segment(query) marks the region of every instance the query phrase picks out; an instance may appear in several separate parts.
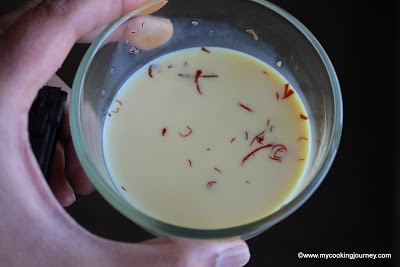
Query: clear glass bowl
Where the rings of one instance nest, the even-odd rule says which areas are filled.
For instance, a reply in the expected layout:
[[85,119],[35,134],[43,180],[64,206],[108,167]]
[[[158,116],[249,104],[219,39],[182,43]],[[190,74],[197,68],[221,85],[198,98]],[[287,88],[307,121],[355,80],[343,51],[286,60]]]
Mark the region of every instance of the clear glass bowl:
[[[321,183],[332,165],[339,145],[342,131],[342,101],[340,87],[335,71],[328,56],[318,41],[306,27],[289,13],[272,3],[260,0],[172,0],[152,16],[168,18],[173,27],[173,35],[165,43],[152,47],[136,47],[130,43],[126,30],[139,14],[135,11],[121,17],[109,25],[90,46],[79,67],[73,83],[70,111],[70,122],[73,141],[79,159],[86,173],[100,194],[116,209],[144,229],[157,236],[177,236],[191,238],[219,238],[237,236],[248,239],[258,235],[296,211],[311,196]],[[308,112],[313,119],[312,136],[319,142],[315,145],[310,158],[311,164],[296,191],[279,210],[259,220],[247,224],[225,229],[207,230],[193,229],[175,226],[156,220],[140,211],[126,201],[119,193],[110,176],[104,159],[102,142],[104,121],[111,102],[120,87],[132,73],[153,59],[167,53],[192,46],[218,46],[235,49],[257,57],[272,66],[288,80],[301,94],[308,106]],[[155,40],[149,35],[144,37],[151,43]]]

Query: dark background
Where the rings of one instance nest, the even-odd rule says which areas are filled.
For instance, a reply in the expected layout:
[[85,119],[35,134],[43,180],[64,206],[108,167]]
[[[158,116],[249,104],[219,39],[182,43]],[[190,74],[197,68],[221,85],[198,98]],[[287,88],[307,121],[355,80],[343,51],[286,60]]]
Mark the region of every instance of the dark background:
[[[286,219],[262,234],[248,241],[252,254],[251,260],[247,266],[389,266],[400,266],[400,234],[398,225],[400,221],[400,184],[398,180],[400,173],[400,143],[397,139],[399,131],[400,111],[396,104],[400,99],[398,74],[400,70],[397,66],[400,58],[397,47],[400,43],[398,39],[399,9],[395,1],[385,1],[373,2],[365,1],[275,0],[272,1],[296,17],[315,35],[327,52],[336,70],[342,89],[344,108],[344,124],[341,145],[332,168],[323,183],[312,197],[297,211]],[[78,197],[77,202],[67,210],[78,222],[93,233],[116,240],[135,242],[153,237],[140,229],[109,206],[96,192],[91,196]],[[311,253],[392,253],[392,259],[376,260],[368,259],[346,260],[330,259],[298,259],[298,252]],[[88,45],[76,45],[58,73],[70,86],[80,60]],[[2,1],[0,11],[4,12],[25,1]]]

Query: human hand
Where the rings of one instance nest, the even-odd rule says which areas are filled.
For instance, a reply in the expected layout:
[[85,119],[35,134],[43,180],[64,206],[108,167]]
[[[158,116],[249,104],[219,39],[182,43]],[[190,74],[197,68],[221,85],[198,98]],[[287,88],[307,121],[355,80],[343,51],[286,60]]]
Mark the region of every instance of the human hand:
[[0,147],[1,151],[0,156],[0,261],[7,266],[117,266],[217,266],[242,266],[250,259],[247,244],[239,238],[225,240],[205,241],[170,238],[156,238],[142,243],[130,244],[105,239],[94,235],[76,223],[61,206],[69,206],[75,199],[74,192],[81,194],[91,193],[94,189],[82,170],[74,151],[69,131],[68,118],[68,100],[65,106],[64,122],[60,136],[62,145],[58,145],[49,183],[46,183],[30,146],[28,130],[28,112],[39,88],[46,84],[60,87],[69,92],[69,89],[63,81],[54,75],[63,62],[76,41],[89,41],[110,21],[142,4],[145,0],[133,0],[119,1],[73,0],[67,1],[33,0],[24,6],[0,19]]

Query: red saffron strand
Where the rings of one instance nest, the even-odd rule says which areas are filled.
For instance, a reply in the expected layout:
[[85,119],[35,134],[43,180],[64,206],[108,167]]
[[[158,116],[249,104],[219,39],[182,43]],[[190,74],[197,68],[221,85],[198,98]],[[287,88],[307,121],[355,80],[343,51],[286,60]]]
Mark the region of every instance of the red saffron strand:
[[202,93],[199,83],[199,78],[202,73],[202,70],[197,70],[196,73],[194,81],[195,84],[198,92],[199,94],[203,94]]
[[184,134],[180,132],[179,133],[180,136],[183,137],[187,137],[192,134],[192,128],[188,126],[185,127],[188,129],[188,133]]
[[249,107],[241,103],[238,103],[240,107],[241,107],[246,110],[250,112],[253,112],[253,110]]
[[231,139],[230,143],[232,143],[237,139],[235,137]]
[[192,167],[192,162],[189,158],[188,162],[190,167]]
[[168,129],[164,128],[162,130],[162,136],[165,136],[167,132],[167,130]]
[[214,170],[218,172],[219,173],[221,173],[221,170],[215,167]]
[[280,95],[278,92],[275,93],[276,97],[277,100],[282,99],[282,100],[285,99],[294,94],[294,90],[290,89],[289,87],[289,83],[285,83],[283,95],[281,98]]
[[153,77],[153,65],[150,65],[148,69],[148,74],[152,79]]
[[282,99],[286,99],[287,98],[293,94],[294,94],[294,91],[291,89],[289,89],[289,83],[286,83],[285,86],[284,94],[282,98]]
[[252,156],[253,156],[259,151],[263,149],[269,148],[273,146],[272,145],[270,142],[270,144],[266,144],[268,145],[261,146],[257,148],[252,151],[242,159],[242,165]]
[[256,141],[261,144],[262,144],[262,142],[264,139],[263,134],[264,136],[265,131],[262,131],[253,138],[250,144],[251,147],[255,141]]
[[281,154],[287,152],[287,147],[281,144],[277,144],[279,145],[275,145],[271,148],[271,152],[269,156],[270,159],[280,162],[282,162],[282,158]]
[[208,53],[210,53],[210,50],[206,49],[208,48],[203,47],[202,46],[201,51]]
[[306,115],[302,114],[300,114],[300,118],[304,120],[308,120],[308,117]]
[[253,37],[254,40],[258,40],[259,39],[257,34],[256,33],[253,29],[246,29],[246,32],[253,36]]
[[264,136],[263,136],[265,132],[266,131],[262,131],[262,132],[258,134],[255,136],[254,137],[252,141],[251,139],[250,146],[252,146],[255,141],[256,141],[261,144],[262,144],[262,141],[264,141]]
[[207,184],[207,188],[212,188],[217,182],[213,180],[214,181],[209,181]]
[[249,136],[247,131],[245,131],[245,140],[247,141]]
[[274,125],[270,126],[269,132],[272,133],[274,126],[272,126]]

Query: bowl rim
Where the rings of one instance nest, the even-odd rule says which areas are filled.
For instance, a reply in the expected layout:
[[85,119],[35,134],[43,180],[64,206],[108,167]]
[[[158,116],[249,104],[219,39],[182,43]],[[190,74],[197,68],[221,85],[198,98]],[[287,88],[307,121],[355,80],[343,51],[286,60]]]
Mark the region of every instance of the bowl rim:
[[82,116],[82,97],[80,93],[82,89],[85,74],[94,58],[96,51],[100,48],[111,32],[136,14],[134,11],[122,16],[110,23],[106,27],[90,45],[83,57],[79,65],[72,84],[72,88],[69,117],[70,121],[71,135],[77,156],[86,174],[102,197],[114,208],[126,217],[145,230],[157,236],[176,236],[201,239],[232,237],[239,236],[246,240],[266,230],[295,212],[311,197],[326,177],[333,163],[339,148],[343,125],[343,107],[341,91],[339,81],[332,63],[324,49],[314,35],[296,18],[285,10],[273,3],[263,0],[247,0],[259,4],[271,10],[289,21],[309,42],[318,54],[326,69],[333,89],[334,107],[332,132],[326,152],[329,156],[325,157],[321,165],[312,179],[302,190],[283,207],[273,213],[253,222],[238,226],[221,229],[196,229],[173,225],[158,220],[145,214],[126,202],[102,179],[92,178],[102,176],[93,166],[87,153],[83,139],[83,133],[79,123]]

